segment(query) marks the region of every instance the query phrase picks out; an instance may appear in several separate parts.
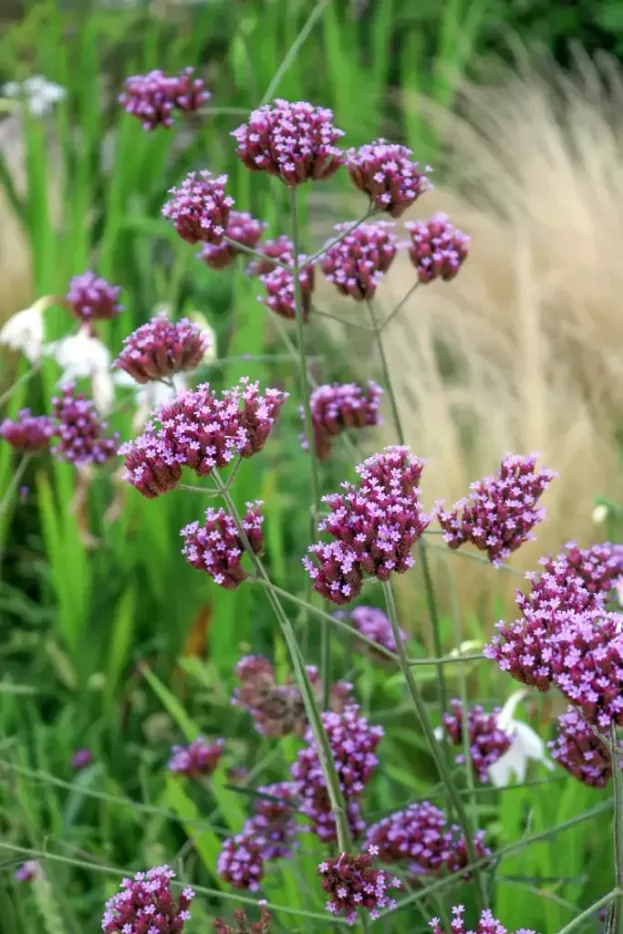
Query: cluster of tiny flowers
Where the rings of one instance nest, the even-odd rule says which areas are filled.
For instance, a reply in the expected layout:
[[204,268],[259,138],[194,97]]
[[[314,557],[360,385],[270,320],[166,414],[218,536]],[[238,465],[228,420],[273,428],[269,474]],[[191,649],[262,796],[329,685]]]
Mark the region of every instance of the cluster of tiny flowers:
[[[278,266],[260,277],[262,283],[267,292],[266,296],[259,296],[258,300],[276,314],[288,320],[296,319],[296,302],[294,273],[287,269]],[[298,277],[300,286],[302,315],[303,320],[307,321],[311,305],[311,297],[314,287],[314,268],[312,264],[304,265],[307,257],[301,253],[299,257],[299,272]],[[284,256],[281,260],[292,262],[292,256]]]
[[365,909],[373,920],[377,918],[379,909],[390,909],[395,907],[396,901],[387,895],[388,890],[398,888],[402,885],[399,880],[391,877],[383,870],[375,870],[370,867],[376,852],[375,847],[370,847],[367,853],[352,856],[347,853],[341,853],[337,859],[330,859],[319,864],[318,869],[323,890],[331,896],[325,908],[334,915],[343,915],[349,926],[356,923],[358,909]]
[[607,596],[623,579],[623,545],[607,542],[597,544],[585,549],[580,548],[572,541],[566,544],[563,550],[556,558],[548,557],[540,561],[546,572],[556,576],[561,582],[570,578],[580,582],[587,592],[590,598],[587,609],[593,604],[593,597]]
[[606,744],[599,736],[594,728],[590,727],[579,713],[572,707],[568,707],[567,712],[557,718],[558,733],[555,739],[548,744],[552,757],[575,778],[589,787],[603,788],[608,784],[612,776],[612,757]]
[[[315,452],[319,460],[325,460],[330,454],[334,438],[346,430],[374,426],[380,423],[379,407],[383,389],[373,381],[369,381],[366,390],[355,383],[323,385],[313,391],[310,398],[310,403],[313,426]],[[304,449],[308,450],[307,440],[303,434],[301,441]],[[300,415],[304,415],[303,408]]]
[[58,459],[78,466],[89,463],[102,463],[117,454],[119,438],[117,433],[110,437],[103,436],[107,425],[98,418],[94,402],[85,398],[83,394],[76,392],[73,383],[63,387],[61,395],[52,399],[53,415],[58,421],[58,443],[52,448],[52,452]]
[[87,748],[83,748],[77,750],[72,757],[71,762],[71,766],[74,771],[81,771],[93,762],[93,754],[91,750]]
[[447,282],[455,277],[468,254],[470,238],[450,223],[448,216],[439,212],[426,221],[405,222],[405,227],[411,237],[408,251],[412,264],[417,269],[419,283],[425,284],[439,278]]
[[[383,611],[375,607],[359,606],[351,611],[348,618],[353,628],[365,636],[392,652],[396,652],[397,648],[390,620]],[[364,648],[380,660],[387,658],[382,653],[376,653],[373,648],[364,644]],[[404,630],[400,629],[400,637],[403,644],[407,642],[408,636]]]
[[[383,729],[379,726],[370,726],[366,718],[358,716],[358,707],[353,705],[346,708],[342,714],[326,712],[321,715],[334,761],[340,787],[347,806],[356,804],[378,763],[375,751],[383,735]],[[301,802],[300,810],[311,822],[311,830],[325,841],[336,839],[336,827],[317,749],[310,727],[304,736],[307,746],[300,750],[291,771],[296,793]],[[360,824],[358,808],[350,808],[349,817],[357,830]]]
[[167,934],[179,934],[190,917],[189,906],[194,896],[193,889],[185,887],[176,901],[171,889],[171,881],[176,875],[168,866],[161,866],[148,871],[135,874],[134,879],[124,879],[121,885],[121,891],[113,896],[107,903],[102,923],[103,934]]
[[121,287],[111,285],[103,278],[89,270],[80,275],[74,276],[71,280],[66,298],[75,317],[84,322],[89,322],[95,320],[110,320],[123,311],[123,306],[118,303]]
[[342,483],[344,493],[330,495],[323,498],[330,511],[329,516],[321,521],[317,530],[329,533],[335,541],[328,544],[320,543],[311,546],[303,562],[313,582],[314,589],[327,599],[339,605],[348,604],[360,594],[364,572],[386,582],[392,573],[404,573],[414,564],[411,549],[427,527],[429,519],[423,512],[419,499],[418,485],[424,464],[410,453],[406,446],[387,447],[384,452],[370,457],[356,468],[360,478],[358,484]]
[[220,400],[208,384],[202,384],[195,390],[178,395],[174,401],[161,407],[155,419],[148,423],[142,435],[121,447],[120,453],[125,456],[125,479],[149,499],[168,492],[177,486],[181,477],[182,467],[186,466],[201,477],[209,476],[213,470],[227,465],[237,456],[248,458],[262,449],[287,394],[275,389],[268,389],[261,396],[258,384],[242,378],[242,387],[224,391]]
[[254,815],[245,825],[244,832],[261,838],[264,844],[263,854],[266,861],[285,858],[291,855],[295,841],[297,827],[295,817],[296,809],[296,796],[293,785],[287,782],[281,782],[257,788],[258,796],[254,798]]
[[224,841],[217,862],[217,870],[222,879],[234,887],[241,890],[257,891],[264,873],[265,851],[265,844],[262,838],[257,837],[254,832],[245,832]]
[[172,196],[162,209],[163,215],[174,223],[175,229],[182,239],[192,244],[203,242],[218,246],[226,234],[233,199],[225,193],[226,175],[215,176],[206,170],[197,173],[191,172],[178,188],[172,188],[168,193]]
[[[487,783],[489,779],[488,769],[511,747],[512,737],[498,726],[499,708],[494,709],[491,713],[485,713],[482,706],[478,705],[468,709],[467,718],[471,763],[481,782]],[[461,700],[455,699],[450,702],[451,711],[444,714],[442,720],[448,740],[456,746],[463,746],[464,715]],[[460,765],[465,764],[465,757],[462,751],[455,757],[455,762]]]
[[[205,571],[220,586],[228,590],[236,589],[248,576],[241,564],[245,546],[233,519],[222,507],[217,510],[210,507],[206,510],[204,524],[200,525],[196,520],[182,529],[180,533],[186,540],[182,552],[189,564],[198,570]],[[262,554],[264,547],[262,528],[264,518],[260,513],[261,501],[246,504],[247,509],[242,521],[243,527],[250,545],[255,554]]]
[[145,130],[151,130],[158,126],[170,127],[174,121],[173,116],[175,108],[185,113],[197,111],[212,96],[205,90],[203,80],[193,77],[194,71],[193,67],[187,67],[176,77],[168,77],[160,70],[153,70],[144,75],[131,76],[125,80],[123,93],[119,96],[119,100],[125,111],[140,120]]
[[333,175],[343,162],[343,153],[334,145],[345,133],[333,125],[333,114],[331,110],[314,106],[306,102],[289,102],[278,98],[270,105],[263,106],[251,113],[248,121],[232,132],[237,144],[236,153],[248,169],[255,171],[264,171],[279,178],[290,188],[310,180],[326,179]]
[[224,744],[224,739],[218,739],[212,744],[206,742],[204,737],[200,736],[187,746],[176,745],[172,747],[172,754],[168,764],[168,769],[174,773],[186,776],[194,781],[204,775],[210,775],[215,771],[220,761]]
[[210,338],[206,332],[185,318],[177,322],[170,322],[165,312],[162,312],[124,338],[124,347],[112,366],[126,371],[137,383],[144,383],[169,377],[176,373],[195,369],[199,364],[210,347]]
[[219,918],[215,919],[214,926],[215,934],[268,934],[272,917],[264,906],[260,901],[261,909],[260,919],[256,922],[251,922],[247,917],[243,909],[235,909],[234,914],[236,927],[229,925]]
[[412,161],[413,152],[406,147],[398,144],[392,144],[383,139],[379,139],[356,150],[351,148],[346,154],[346,165],[351,178],[356,187],[368,195],[371,207],[379,211],[387,212],[394,218],[400,217],[419,196],[431,188],[427,175],[431,170],[429,165],[421,169],[418,163]]
[[454,504],[450,511],[445,511],[442,500],[436,504],[434,514],[444,531],[444,538],[450,548],[457,549],[467,542],[471,542],[479,549],[486,552],[492,564],[498,566],[525,542],[534,539],[533,528],[545,518],[545,509],[537,506],[538,500],[556,475],[553,471],[544,468],[535,473],[537,454],[525,456],[508,455],[503,459],[497,475],[486,477],[472,484],[470,496]]
[[15,420],[5,419],[0,425],[0,434],[14,449],[29,455],[39,455],[43,453],[49,448],[50,440],[56,433],[56,427],[53,421],[47,416],[32,416],[30,409],[24,409],[17,413]]
[[[508,934],[507,929],[498,921],[493,916],[490,910],[486,910],[481,913],[478,925],[476,931],[466,931],[465,924],[463,918],[464,910],[463,906],[457,906],[452,908],[453,918],[450,931],[444,931],[438,918],[433,918],[430,923],[433,934]],[[527,929],[517,930],[517,934],[535,934],[535,932]]]
[[37,860],[28,860],[21,865],[15,872],[15,880],[19,882],[27,882],[43,878],[43,871],[40,864]]
[[257,245],[257,250],[265,259],[254,258],[248,266],[246,271],[249,276],[263,276],[275,269],[275,260],[291,264],[294,251],[293,243],[287,236],[283,235],[276,239],[267,241]]
[[[379,221],[371,224],[361,224],[329,248],[324,255],[321,264],[322,270],[327,280],[335,286],[339,293],[359,301],[372,298],[395,257],[398,247],[398,238],[392,231],[393,223]],[[335,226],[335,230],[340,234],[352,227],[353,223],[342,223]]]
[[232,264],[237,256],[243,251],[237,248],[235,244],[254,249],[268,223],[259,221],[246,212],[231,211],[225,233],[227,239],[236,243],[222,242],[217,245],[205,243],[197,257],[211,268],[218,270],[224,269]]

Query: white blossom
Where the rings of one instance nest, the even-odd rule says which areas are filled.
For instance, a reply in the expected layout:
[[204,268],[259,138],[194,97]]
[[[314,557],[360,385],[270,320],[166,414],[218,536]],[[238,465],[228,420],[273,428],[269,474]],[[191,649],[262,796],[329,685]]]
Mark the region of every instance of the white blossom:
[[66,89],[40,75],[35,75],[22,82],[12,81],[3,85],[2,92],[6,98],[26,100],[31,115],[38,117],[43,116],[52,110],[54,104],[66,98],[67,94]]

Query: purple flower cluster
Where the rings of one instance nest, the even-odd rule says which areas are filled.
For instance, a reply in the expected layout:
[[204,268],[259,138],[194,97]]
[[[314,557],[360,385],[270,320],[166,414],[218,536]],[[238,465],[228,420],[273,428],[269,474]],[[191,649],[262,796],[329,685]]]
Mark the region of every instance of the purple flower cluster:
[[185,776],[193,780],[198,780],[201,776],[212,774],[217,768],[221,758],[224,745],[224,739],[218,739],[212,744],[207,743],[203,737],[199,736],[193,742],[186,746],[174,745],[172,749],[172,755],[168,763],[168,768],[171,772]]
[[[471,763],[481,782],[486,784],[489,780],[489,769],[512,745],[512,736],[498,726],[500,708],[496,708],[490,713],[485,713],[482,706],[478,705],[468,709],[467,718]],[[450,702],[450,712],[444,714],[442,720],[446,735],[451,743],[456,746],[463,746],[464,715],[461,700],[455,699]],[[465,764],[465,757],[462,751],[455,757],[455,762],[460,765]]]
[[56,427],[53,421],[47,416],[32,416],[30,409],[24,409],[19,412],[14,420],[6,419],[0,424],[0,435],[16,450],[32,456],[43,454],[49,447],[51,438],[56,434]]
[[[357,802],[378,763],[375,751],[383,735],[383,729],[379,726],[370,726],[366,718],[358,716],[358,707],[353,705],[346,708],[342,714],[324,712],[322,717],[342,793],[349,811],[349,818],[356,832],[362,829]],[[300,750],[291,771],[295,784],[295,791],[301,802],[300,810],[311,822],[311,830],[324,841],[336,840],[336,827],[322,770],[320,759],[311,728],[305,734],[306,747]]]
[[254,832],[244,832],[224,841],[217,862],[217,870],[222,879],[234,887],[241,890],[257,891],[264,873],[265,851],[265,844],[263,839],[256,836]]
[[108,425],[99,419],[93,401],[86,399],[84,395],[76,392],[74,384],[68,384],[63,387],[61,395],[52,399],[53,413],[58,422],[58,443],[52,448],[52,452],[58,459],[78,466],[90,463],[102,463],[116,455],[120,436],[116,434],[107,438],[104,434]]
[[257,252],[261,253],[265,258],[263,261],[258,258],[253,259],[247,268],[247,274],[251,276],[262,276],[267,274],[275,269],[275,263],[270,261],[275,260],[291,264],[294,253],[294,248],[291,240],[287,236],[283,235],[276,239],[266,241],[257,245]]
[[245,825],[244,832],[260,838],[264,844],[263,856],[266,861],[286,858],[291,855],[295,841],[297,826],[295,818],[296,810],[296,795],[293,785],[287,782],[281,782],[257,788],[258,796],[254,798],[254,815]]
[[91,750],[87,748],[83,748],[77,750],[72,757],[71,762],[72,769],[77,772],[82,770],[90,765],[93,760],[93,754]]
[[221,918],[215,918],[214,925],[215,934],[269,934],[269,928],[272,917],[260,901],[261,909],[260,919],[256,922],[249,921],[243,909],[235,909],[234,914],[236,926],[234,927],[225,923]]
[[115,317],[123,311],[123,306],[118,303],[121,287],[110,285],[104,278],[97,276],[92,270],[88,270],[82,274],[73,277],[70,282],[66,300],[71,307],[72,312],[80,321],[87,322],[95,320],[109,320]]
[[589,726],[580,714],[571,705],[564,714],[557,718],[558,733],[555,739],[548,744],[552,757],[573,776],[588,787],[604,788],[612,778],[612,757],[606,744],[600,737],[595,729]]
[[425,284],[439,278],[448,282],[457,275],[468,254],[470,238],[450,223],[448,216],[438,212],[427,221],[405,222],[405,227],[410,236],[409,255],[412,263],[417,270],[419,283]]
[[[325,276],[336,288],[340,294],[351,297],[357,301],[372,298],[394,259],[398,248],[398,238],[392,231],[393,223],[379,221],[374,223],[361,224],[328,249],[322,258],[321,267]],[[353,223],[346,222],[335,225],[335,230],[340,234],[352,227]]]
[[15,880],[19,882],[27,882],[43,878],[43,871],[40,863],[36,860],[28,860],[21,865],[15,872]]
[[[546,557],[539,562],[544,568],[546,573],[554,575],[561,585],[567,581],[573,580],[573,585],[580,583],[590,597],[586,607],[591,607],[594,596],[607,596],[610,591],[623,581],[623,545],[607,542],[597,544],[585,549],[580,549],[574,541],[566,543],[563,550],[556,558]],[[577,607],[577,595],[573,605]]]
[[337,859],[329,859],[319,864],[318,869],[323,890],[331,896],[326,906],[328,911],[335,915],[344,915],[346,922],[350,925],[355,925],[358,910],[365,909],[373,920],[377,918],[379,909],[392,909],[397,903],[387,895],[388,890],[398,888],[402,885],[399,880],[391,877],[383,870],[375,870],[370,867],[376,854],[373,846],[367,853],[352,856],[347,853],[341,853]]
[[[237,244],[252,249],[256,248],[259,240],[268,223],[259,221],[246,212],[231,211],[225,233],[226,237]],[[220,270],[230,266],[242,251],[233,244],[224,241],[217,245],[205,243],[198,255],[199,259],[215,270]]]
[[[312,391],[310,402],[313,426],[315,453],[319,460],[327,460],[333,445],[333,439],[345,430],[380,425],[379,404],[383,391],[379,385],[373,381],[369,381],[366,390],[355,383],[323,385]],[[307,440],[303,434],[301,439],[303,448],[308,451]]]
[[176,902],[171,889],[171,881],[176,874],[166,865],[135,874],[134,879],[125,878],[121,884],[121,891],[113,896],[107,903],[102,923],[103,934],[179,934],[190,917],[189,906],[194,896],[193,890],[189,887],[184,888]]
[[318,525],[318,530],[329,533],[334,540],[330,544],[318,543],[310,547],[309,556],[303,562],[313,582],[314,589],[327,599],[339,605],[348,604],[360,594],[364,572],[386,582],[393,573],[404,573],[414,564],[410,550],[428,525],[429,519],[423,512],[419,499],[418,483],[425,463],[410,454],[406,446],[387,447],[384,452],[370,457],[356,468],[360,478],[358,484],[343,483],[344,492],[323,497],[331,513]]
[[168,77],[160,70],[153,70],[144,75],[131,76],[125,80],[123,93],[118,98],[125,111],[140,120],[145,130],[151,130],[158,126],[170,127],[174,123],[173,115],[175,109],[184,112],[195,112],[212,96],[205,90],[203,80],[193,77],[194,71],[193,67],[187,67],[176,77]]
[[[363,635],[392,652],[396,652],[397,648],[390,620],[383,611],[375,607],[359,606],[350,612],[349,621],[353,627]],[[380,661],[386,661],[386,656],[363,644],[364,648],[376,659]],[[403,645],[408,640],[408,634],[401,629],[400,634]]]
[[[228,590],[236,589],[248,576],[241,563],[245,550],[244,542],[239,534],[234,520],[222,507],[216,510],[210,507],[206,510],[204,523],[201,527],[197,521],[191,523],[182,529],[180,533],[186,540],[182,552],[189,564],[196,569],[207,572],[218,585]],[[243,527],[250,545],[255,554],[262,554],[264,547],[262,528],[264,518],[260,513],[261,501],[246,503],[247,508],[242,521]]]
[[223,240],[229,223],[230,209],[234,202],[232,197],[225,193],[226,175],[216,176],[205,170],[198,173],[192,172],[183,181],[179,187],[170,189],[169,193],[172,197],[163,207],[162,214],[173,222],[176,230],[180,237],[191,244],[202,242],[218,246]]
[[162,312],[124,338],[123,349],[113,364],[114,367],[124,370],[137,382],[141,384],[169,377],[176,373],[195,369],[201,362],[210,345],[210,339],[206,332],[185,318],[177,322],[170,322],[165,312]]
[[398,144],[392,144],[383,139],[379,139],[371,143],[361,146],[358,150],[352,149],[346,153],[346,165],[351,178],[356,187],[369,196],[371,208],[388,213],[395,218],[400,217],[419,196],[431,188],[427,175],[431,170],[428,166],[421,169],[418,163],[412,161],[413,152],[406,147]]
[[279,178],[290,188],[311,180],[327,179],[334,174],[343,162],[343,153],[334,145],[345,133],[333,125],[333,113],[329,109],[314,106],[306,102],[289,102],[278,98],[270,105],[263,106],[251,113],[248,122],[231,132],[237,143],[236,153],[247,168],[253,171],[264,171]]
[[433,514],[444,530],[444,538],[451,549],[457,549],[467,542],[474,544],[479,550],[486,551],[491,563],[496,567],[525,542],[534,539],[533,528],[545,518],[545,509],[537,506],[538,500],[556,475],[553,471],[544,468],[535,473],[535,466],[538,455],[518,456],[509,454],[502,461],[497,475],[486,477],[472,484],[470,496],[454,504],[450,511],[445,511],[443,500],[437,503]]
[[[267,273],[259,277],[268,295],[258,297],[258,301],[262,302],[276,314],[288,320],[296,319],[295,281],[293,272],[278,265]],[[312,264],[304,265],[307,257],[301,253],[299,257],[299,272],[298,277],[301,290],[301,303],[303,320],[307,321],[311,305],[311,297],[314,287],[314,272],[315,268]],[[293,263],[293,257],[285,255],[280,258],[285,262]]]
[[[463,906],[457,906],[452,909],[453,915],[453,919],[450,930],[444,931],[438,918],[433,918],[430,923],[433,934],[508,934],[507,929],[498,921],[493,916],[490,910],[482,911],[476,931],[466,931],[465,924],[463,918],[464,909]],[[520,929],[516,934],[535,934],[535,932],[527,929]]]
[[134,486],[147,498],[154,498],[176,488],[184,465],[201,477],[209,476],[213,470],[224,467],[236,457],[248,458],[262,449],[287,394],[275,389],[267,389],[262,396],[258,385],[243,377],[241,387],[223,392],[220,400],[207,382],[195,390],[179,394],[170,404],[164,405],[138,438],[122,446],[120,453],[125,456],[125,479]]

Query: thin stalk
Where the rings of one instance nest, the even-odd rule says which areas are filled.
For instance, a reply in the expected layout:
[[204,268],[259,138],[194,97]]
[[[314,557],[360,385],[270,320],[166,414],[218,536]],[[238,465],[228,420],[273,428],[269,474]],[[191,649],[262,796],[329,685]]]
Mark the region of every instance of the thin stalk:
[[[267,258],[266,255],[226,236],[223,236],[223,242],[225,242],[236,249],[237,251],[242,252],[262,261],[265,262]],[[282,262],[276,258],[271,257],[270,261],[274,266],[278,266],[291,272],[293,267],[288,264]]]
[[[389,616],[398,652],[401,667],[419,719],[441,779],[444,785],[450,802],[456,812],[458,821],[463,831],[470,863],[476,862],[476,852],[474,848],[472,828],[464,803],[456,786],[444,754],[444,750],[437,740],[427,712],[426,705],[412,672],[400,634],[400,629],[391,584],[384,581],[383,586]],[[487,895],[483,877],[478,868],[474,873],[476,884],[476,890],[480,911],[487,907]]]
[[359,322],[353,322],[327,312],[321,311],[313,306],[312,310],[314,315],[326,318],[337,322],[345,326],[349,326],[370,332],[373,330],[369,326]]
[[28,382],[39,370],[38,366],[33,366],[18,378],[0,397],[0,408],[7,402],[18,388]]
[[614,793],[614,851],[616,887],[621,895],[617,898],[614,908],[615,913],[614,928],[617,934],[623,934],[623,775],[620,765],[620,755],[616,724],[613,720],[610,730],[610,740]]
[[391,377],[390,370],[380,330],[378,326],[376,316],[372,302],[366,298],[366,304],[368,308],[369,314],[379,353],[383,377],[384,387],[387,393],[390,403],[394,425],[398,438],[399,444],[404,446],[405,442],[404,432],[402,426],[396,397]]
[[594,917],[599,910],[609,904],[616,899],[620,899],[623,895],[623,891],[619,889],[614,890],[594,903],[574,918],[571,922],[558,932],[558,934],[569,934],[586,921]]
[[195,492],[203,494],[204,496],[215,497],[219,495],[217,491],[205,488],[195,485],[183,484],[179,484],[178,489],[187,492]]
[[332,0],[318,0],[310,15],[293,42],[276,72],[270,84],[261,100],[260,104],[263,105],[270,101],[274,96],[279,86],[284,75],[295,59],[300,49],[327,5]]
[[241,116],[248,116],[249,112],[249,108],[229,107],[209,107],[205,108],[201,108],[199,112],[201,115],[220,116],[226,116],[230,115]]
[[416,282],[408,291],[386,319],[380,324],[380,331],[384,331],[392,320],[393,320],[403,307],[407,301],[414,293],[420,283]]
[[351,233],[369,219],[375,212],[375,208],[370,208],[362,217],[340,233],[336,238],[325,243],[326,244],[310,257],[307,257],[304,264],[305,266],[310,265],[315,262],[330,249],[344,239]]
[[[487,557],[470,551],[465,551],[461,549],[450,549],[455,555],[475,561],[479,563],[491,566],[491,563]],[[500,564],[497,569],[521,576],[525,581],[525,571],[506,564]],[[441,545],[432,542],[428,542],[426,547],[438,551],[448,552],[447,546]]]
[[30,459],[30,455],[25,454],[19,463],[0,502],[0,517],[9,504],[15,491],[19,484],[23,476]]

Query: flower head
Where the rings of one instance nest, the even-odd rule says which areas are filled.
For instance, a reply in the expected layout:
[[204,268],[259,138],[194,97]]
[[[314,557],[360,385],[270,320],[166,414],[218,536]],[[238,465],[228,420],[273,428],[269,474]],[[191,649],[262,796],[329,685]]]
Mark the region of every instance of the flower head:
[[[480,781],[484,783],[489,782],[489,768],[511,747],[512,741],[511,735],[499,727],[498,719],[501,709],[497,708],[487,715],[481,705],[476,705],[467,711],[467,725],[470,748],[470,757],[472,766]],[[442,719],[444,730],[451,744],[463,747],[464,718],[462,702],[454,698],[450,703],[450,712],[445,713]],[[462,751],[455,756],[455,762],[461,765],[465,764],[465,757]]]
[[43,878],[43,871],[40,863],[36,860],[28,860],[19,867],[15,873],[15,879],[19,882],[26,882]]
[[431,187],[426,173],[432,171],[428,165],[422,169],[417,162],[412,161],[413,152],[406,147],[398,144],[392,144],[383,139],[378,139],[372,143],[361,146],[358,150],[350,149],[346,154],[346,165],[351,179],[357,188],[369,196],[371,207],[379,211],[387,212],[394,218],[400,217],[404,212],[417,198]]
[[420,875],[437,873],[446,863],[450,856],[450,842],[447,819],[445,813],[428,802],[419,802],[392,814],[373,825],[367,830],[366,841],[367,845],[376,847],[378,851],[378,858],[385,863],[408,860],[411,872]]
[[14,449],[32,456],[42,454],[49,448],[50,440],[56,433],[56,427],[53,421],[47,416],[32,416],[30,409],[24,409],[18,412],[14,420],[6,419],[0,424],[0,434]]
[[[349,296],[358,301],[372,298],[395,257],[398,247],[398,239],[392,230],[394,224],[387,222],[379,221],[374,223],[361,224],[327,250],[321,261],[322,271],[329,282],[333,283],[340,294]],[[352,223],[342,223],[335,226],[336,232],[341,233],[352,227]]]
[[[228,590],[236,589],[248,575],[241,564],[245,546],[233,519],[222,507],[217,510],[210,507],[206,510],[204,523],[201,527],[198,522],[193,522],[182,529],[180,534],[186,539],[182,552],[189,564],[196,569],[207,572],[218,585]],[[247,510],[242,521],[245,532],[254,554],[262,554],[264,546],[262,527],[264,518],[260,513],[261,501],[246,503]]]
[[236,926],[234,927],[225,923],[222,919],[216,918],[214,924],[215,934],[269,934],[269,929],[271,920],[271,916],[262,903],[260,901],[261,909],[260,919],[256,922],[249,921],[243,909],[236,909],[234,915]]
[[523,689],[515,692],[509,697],[497,715],[497,727],[503,733],[511,737],[511,744],[507,750],[489,766],[488,773],[491,783],[496,787],[506,787],[514,780],[520,783],[525,781],[529,762],[533,761],[550,770],[553,768],[553,764],[546,754],[545,745],[538,733],[528,724],[515,718],[514,714],[518,705],[528,692]]
[[125,80],[123,93],[118,98],[125,111],[140,120],[144,130],[152,130],[158,126],[170,127],[174,121],[173,115],[176,108],[184,113],[198,110],[211,96],[204,88],[203,80],[193,77],[194,69],[188,66],[176,77],[166,76],[159,68],[144,75],[131,76]]
[[71,762],[72,769],[75,771],[80,771],[90,765],[93,760],[93,754],[91,750],[87,748],[81,748],[76,751],[72,757]]
[[379,909],[389,909],[395,907],[395,901],[387,895],[388,890],[401,887],[399,880],[391,877],[383,870],[375,870],[370,868],[373,861],[374,847],[366,853],[353,856],[342,852],[337,859],[330,859],[322,863],[318,867],[322,888],[331,897],[326,907],[332,914],[344,916],[347,923],[352,925],[356,922],[358,909],[365,909],[373,920],[377,917]]
[[205,170],[198,173],[192,172],[184,180],[179,187],[170,189],[169,193],[172,197],[164,206],[162,210],[163,215],[173,221],[175,227],[180,237],[190,243],[204,242],[217,246],[221,243],[226,232],[233,199],[225,193],[226,175],[216,176]]
[[166,314],[162,312],[140,327],[124,339],[124,347],[113,365],[125,371],[138,383],[161,379],[183,371],[193,370],[199,365],[209,349],[209,337],[199,326],[184,318],[177,322],[170,322]]
[[[395,653],[397,648],[390,620],[383,611],[375,607],[365,606],[358,606],[350,612],[348,619],[354,629],[385,648]],[[374,649],[363,643],[358,643],[376,659],[380,661],[386,660],[386,656],[380,653],[376,653]],[[405,644],[409,636],[402,628],[400,632],[401,641]]]
[[566,713],[557,718],[558,733],[555,739],[548,744],[552,757],[573,776],[589,787],[603,788],[608,784],[612,776],[612,757],[607,745],[600,737],[594,727],[589,726],[575,708],[569,706]]
[[103,934],[128,934],[133,931],[142,934],[181,934],[186,921],[190,919],[189,906],[194,896],[193,890],[188,887],[184,888],[176,900],[171,889],[171,881],[176,874],[166,865],[135,874],[134,879],[124,879],[121,885],[121,891],[107,901],[102,923]]
[[[255,248],[267,224],[254,218],[247,212],[230,211],[226,234],[228,239],[251,249]],[[230,266],[241,252],[233,243],[223,242],[218,245],[206,243],[198,254],[198,258],[211,268],[219,270]]]
[[58,460],[79,465],[90,463],[102,463],[116,455],[119,444],[119,435],[105,436],[107,425],[98,418],[93,401],[86,399],[84,395],[76,392],[73,383],[64,386],[60,395],[52,399],[53,413],[58,422],[58,442],[51,450]]
[[224,841],[217,861],[217,870],[221,878],[237,889],[254,892],[259,889],[259,885],[264,873],[264,841],[253,833],[244,832],[234,837]]
[[257,788],[258,795],[254,799],[254,815],[245,825],[244,832],[255,835],[264,841],[264,859],[268,861],[286,858],[292,854],[297,830],[296,817],[296,794],[292,783],[281,782]]
[[470,238],[449,223],[448,215],[437,213],[427,221],[405,222],[405,227],[411,238],[408,251],[412,263],[417,270],[419,283],[425,284],[439,278],[447,282],[455,277],[468,254]]
[[279,178],[291,188],[309,180],[319,180],[328,178],[336,172],[343,160],[342,151],[334,145],[344,135],[343,131],[333,126],[333,111],[303,102],[292,103],[278,98],[270,105],[263,106],[251,113],[248,122],[231,132],[237,143],[236,153],[247,168],[253,171],[264,171]]
[[535,473],[537,454],[526,456],[507,455],[503,460],[497,475],[486,477],[472,484],[470,496],[454,504],[450,511],[445,511],[443,501],[437,503],[433,514],[444,530],[444,538],[450,548],[457,549],[467,542],[471,542],[479,549],[486,552],[492,564],[497,567],[526,541],[534,539],[533,528],[545,518],[545,510],[536,504],[556,474],[552,471],[544,468]]
[[88,326],[84,326],[75,334],[71,334],[44,347],[42,352],[52,357],[62,370],[59,384],[63,386],[83,378],[91,380],[92,397],[98,411],[104,414],[110,410],[114,397],[114,385],[110,371],[111,357],[109,350],[103,342],[89,333]]
[[[369,381],[366,390],[355,383],[323,385],[316,388],[311,394],[310,403],[313,424],[315,453],[319,460],[325,460],[331,452],[333,440],[336,436],[349,429],[380,425],[379,404],[383,389],[373,381]],[[303,434],[301,441],[304,449],[308,450],[307,440]],[[305,415],[301,407],[301,416]]]
[[[431,920],[430,924],[433,934],[508,934],[507,929],[503,927],[501,923],[495,919],[490,910],[485,910],[481,914],[476,931],[467,931],[463,919],[464,910],[463,906],[457,906],[452,909],[453,915],[453,919],[450,930],[444,931],[440,924],[439,919],[435,918]],[[517,934],[535,934],[535,932],[525,929],[517,930]]]
[[274,259],[285,263],[292,264],[294,249],[292,241],[286,235],[282,235],[275,239],[266,241],[262,243],[257,243],[256,250],[266,258],[262,260],[258,258],[253,259],[249,264],[246,271],[249,276],[263,276],[275,269],[277,264],[270,261]]
[[37,117],[45,116],[53,110],[54,105],[67,97],[67,90],[60,85],[49,80],[41,75],[33,75],[23,82],[11,81],[2,86],[2,94],[8,98],[20,99],[25,102],[31,115]]
[[[261,296],[257,299],[264,304],[276,314],[286,319],[296,319],[295,281],[293,272],[281,267],[275,267],[273,270],[260,277],[267,294],[265,298]],[[298,257],[300,266],[298,277],[301,291],[302,314],[304,322],[308,318],[311,302],[311,297],[314,287],[314,266],[310,264],[305,266],[306,256],[302,254]],[[283,258],[292,263],[292,258]]]
[[606,597],[623,579],[623,545],[609,542],[600,543],[585,549],[580,548],[571,540],[564,547],[560,554],[554,558],[549,556],[540,560],[545,572],[554,576],[561,586],[571,582],[574,589],[574,606],[579,609],[577,601],[577,589],[575,585],[579,583],[587,591],[586,608],[593,604],[593,597]]
[[215,771],[220,761],[224,744],[224,739],[218,739],[212,744],[207,743],[203,737],[199,736],[187,746],[173,745],[172,754],[168,764],[169,771],[177,774],[184,775],[191,779],[195,780],[204,775],[210,775]]
[[96,320],[109,320],[115,317],[123,311],[123,306],[118,303],[121,287],[110,285],[104,278],[97,276],[92,270],[88,270],[82,274],[75,276],[71,279],[66,299],[70,306],[75,317],[84,322]]

